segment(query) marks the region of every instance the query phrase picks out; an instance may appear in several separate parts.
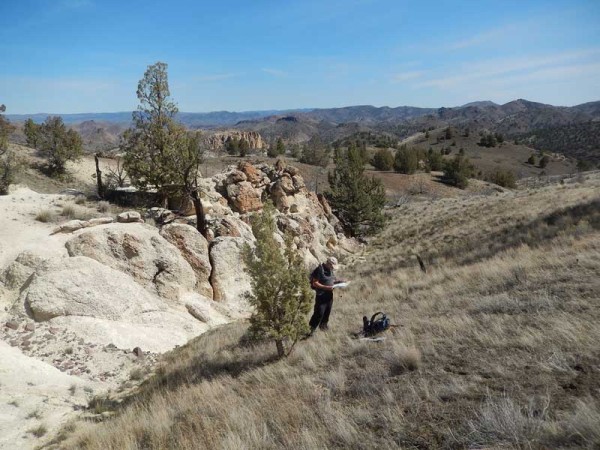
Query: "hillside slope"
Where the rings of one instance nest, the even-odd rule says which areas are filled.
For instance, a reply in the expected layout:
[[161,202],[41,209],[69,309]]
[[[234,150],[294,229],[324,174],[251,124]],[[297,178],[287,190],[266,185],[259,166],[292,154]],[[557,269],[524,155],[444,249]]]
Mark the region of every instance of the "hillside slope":
[[[94,404],[117,411],[116,417],[100,424],[72,424],[76,431],[60,444],[62,448],[113,449],[158,448],[472,448],[505,446],[527,448],[595,448],[600,440],[600,355],[597,344],[600,338],[600,178],[536,189],[409,203],[394,211],[389,227],[373,241],[367,254],[347,263],[339,274],[354,281],[349,289],[337,297],[331,324],[332,330],[300,343],[291,358],[275,362],[273,344],[249,346],[240,342],[245,328],[238,325],[219,328],[166,355],[159,371],[117,406],[107,399]],[[361,317],[379,310],[388,313],[396,327],[386,333],[382,342],[359,341],[352,336],[361,328]],[[419,270],[413,255],[419,252],[427,267],[427,274]]]

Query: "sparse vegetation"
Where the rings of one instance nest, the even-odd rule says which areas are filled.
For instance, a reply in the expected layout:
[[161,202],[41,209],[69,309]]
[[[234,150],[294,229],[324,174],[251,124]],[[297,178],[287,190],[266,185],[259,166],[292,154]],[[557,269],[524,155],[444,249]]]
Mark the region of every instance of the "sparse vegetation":
[[469,159],[462,156],[462,155],[458,155],[446,163],[444,173],[445,180],[450,184],[463,189],[468,186],[469,180],[474,174],[474,168]]
[[386,149],[381,149],[376,152],[374,156],[372,161],[372,165],[378,170],[384,171],[388,171],[392,169],[394,165],[394,156],[389,149],[385,148]]
[[496,171],[489,173],[486,177],[487,180],[500,186],[512,189],[516,187],[516,179],[515,174],[508,170],[498,169]]
[[48,172],[52,175],[62,176],[66,173],[66,162],[79,159],[83,154],[81,137],[75,130],[66,128],[61,117],[57,116],[52,116],[47,118],[40,128],[38,144],[41,151],[48,159]]
[[267,204],[260,215],[255,217],[252,226],[256,241],[254,249],[247,245],[244,251],[244,261],[251,278],[252,291],[247,298],[255,310],[250,319],[249,337],[254,340],[267,339],[276,343],[278,357],[289,356],[298,340],[309,331],[305,317],[311,307],[312,295],[306,279],[306,270],[301,256],[294,247],[293,236],[286,234],[284,252],[274,236],[276,226],[274,217],[275,209],[272,205]]
[[416,172],[418,168],[418,154],[414,149],[403,146],[396,151],[394,162],[393,166],[395,171],[401,173],[408,174],[412,174]]
[[36,437],[39,438],[45,435],[48,431],[46,426],[42,424],[29,430],[29,434],[30,433]]
[[[14,128],[4,116],[3,114],[0,114],[0,195],[4,195],[8,194],[9,185],[13,183],[21,165],[15,153],[8,148],[8,137]],[[7,108],[3,105],[1,105],[0,112],[4,112]]]
[[45,223],[54,221],[55,215],[51,210],[47,209],[42,209],[44,210],[39,211],[36,216],[34,220]]
[[[366,441],[378,448],[416,447],[445,448],[507,447],[536,448],[594,448],[600,428],[600,404],[590,393],[598,387],[593,368],[598,364],[599,310],[594,300],[599,277],[600,225],[597,206],[592,200],[598,187],[598,180],[585,185],[572,184],[486,196],[440,199],[429,205],[408,202],[395,212],[389,226],[374,241],[366,258],[343,273],[355,281],[336,307],[332,331],[299,343],[291,357],[273,363],[271,343],[248,345],[240,341],[247,328],[236,324],[215,329],[165,356],[157,373],[148,380],[115,418],[102,424],[87,424],[65,442],[64,448],[102,449],[141,445],[147,448],[213,448],[226,442],[238,447],[361,448]],[[386,333],[384,342],[372,343],[349,338],[351,333],[361,328],[360,317],[376,310],[384,310],[397,326]],[[428,263],[428,274],[422,273],[410,255],[418,252]]]
[[372,234],[383,227],[385,220],[382,209],[385,203],[385,191],[381,182],[373,177],[370,178],[364,174],[364,163],[363,158],[358,148],[351,145],[347,150],[340,149],[336,150],[335,161],[336,167],[329,175],[330,190],[325,194],[334,211],[347,231],[354,236],[361,236]]

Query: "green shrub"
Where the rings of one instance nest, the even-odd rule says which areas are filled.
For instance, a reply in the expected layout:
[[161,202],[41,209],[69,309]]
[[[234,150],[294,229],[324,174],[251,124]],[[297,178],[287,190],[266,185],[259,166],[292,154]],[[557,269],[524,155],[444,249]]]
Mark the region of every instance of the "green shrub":
[[378,170],[383,171],[387,171],[392,169],[394,165],[394,156],[390,150],[386,148],[387,149],[382,149],[378,150],[374,156],[372,161],[372,165]]

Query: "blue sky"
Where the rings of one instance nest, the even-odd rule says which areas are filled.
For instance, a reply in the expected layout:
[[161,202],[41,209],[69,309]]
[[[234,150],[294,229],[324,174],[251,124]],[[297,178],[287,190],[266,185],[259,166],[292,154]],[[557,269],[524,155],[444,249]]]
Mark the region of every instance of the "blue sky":
[[171,92],[181,111],[252,110],[344,106],[362,104],[397,106],[404,105],[431,107],[454,106],[477,100],[491,100],[502,103],[518,98],[567,106],[600,99],[600,0],[563,1],[461,0],[452,1],[352,0],[222,0],[218,1],[88,0],[0,0],[0,103],[6,104],[8,114],[48,112],[61,113],[126,111],[137,108],[136,87],[147,66],[159,60],[168,63]]

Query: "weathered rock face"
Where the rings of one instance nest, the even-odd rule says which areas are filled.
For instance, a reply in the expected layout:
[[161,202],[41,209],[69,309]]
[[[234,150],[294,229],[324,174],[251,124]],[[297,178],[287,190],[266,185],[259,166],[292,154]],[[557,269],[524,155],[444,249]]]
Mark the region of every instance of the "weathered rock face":
[[230,138],[237,138],[238,140],[245,139],[249,144],[249,149],[261,149],[266,147],[266,144],[263,140],[260,134],[254,131],[249,131],[227,130],[229,131],[216,132],[205,137],[204,142],[207,147],[212,150],[220,150],[224,149],[226,141]]
[[185,224],[171,224],[161,228],[160,235],[177,248],[194,271],[197,283],[196,290],[201,294],[209,298],[213,298],[213,290],[209,279],[211,271],[211,266],[209,258],[208,241],[194,228]]
[[146,312],[162,310],[160,302],[146,290],[142,289],[128,276],[89,258],[79,256],[54,261],[51,268],[35,274],[25,294],[24,303],[36,321],[45,321],[60,316],[85,316],[115,320],[125,320],[137,317]]
[[178,305],[181,293],[195,290],[197,282],[195,273],[176,247],[160,235],[156,229],[140,224],[113,224],[94,228],[73,237],[65,244],[70,256],[86,256],[110,267],[130,275],[137,282],[150,291],[169,301],[174,306]]
[[231,202],[234,209],[242,214],[254,211],[258,211],[262,209],[263,205],[261,199],[260,193],[247,181],[241,181],[243,182],[227,185],[227,194],[228,198]]
[[25,251],[18,256],[6,269],[3,274],[0,275],[0,280],[5,284],[8,289],[21,289],[32,275],[38,267],[42,267],[48,263],[45,260],[39,256],[27,251]]
[[237,306],[243,309],[248,309],[243,295],[251,289],[249,276],[244,269],[242,254],[242,250],[246,242],[243,238],[227,237],[219,237],[212,242],[210,252],[210,258],[212,265],[211,283],[213,288],[215,301],[226,303],[232,306]]

